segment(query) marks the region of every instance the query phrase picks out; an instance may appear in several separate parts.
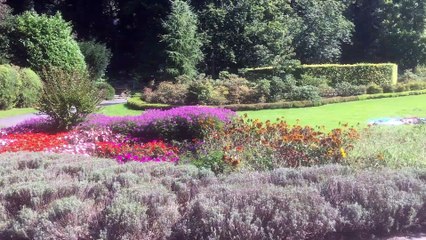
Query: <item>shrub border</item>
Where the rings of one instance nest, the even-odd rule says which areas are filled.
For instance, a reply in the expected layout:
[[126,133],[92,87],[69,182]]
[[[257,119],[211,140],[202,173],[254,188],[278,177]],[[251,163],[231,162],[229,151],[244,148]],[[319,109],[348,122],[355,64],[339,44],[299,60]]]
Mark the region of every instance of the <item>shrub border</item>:
[[[417,91],[411,91],[396,93],[390,93],[368,94],[356,96],[342,97],[326,98],[316,101],[295,101],[283,102],[267,103],[245,104],[233,104],[227,105],[213,106],[211,107],[216,107],[229,109],[235,111],[259,110],[276,109],[280,109],[299,108],[321,106],[329,104],[348,102],[368,100],[376,99],[400,97],[418,95],[422,95],[426,94],[426,90],[421,90]],[[136,110],[161,109],[165,110],[173,108],[179,105],[153,104],[144,102],[137,97],[134,97],[129,99],[126,105],[129,109]]]

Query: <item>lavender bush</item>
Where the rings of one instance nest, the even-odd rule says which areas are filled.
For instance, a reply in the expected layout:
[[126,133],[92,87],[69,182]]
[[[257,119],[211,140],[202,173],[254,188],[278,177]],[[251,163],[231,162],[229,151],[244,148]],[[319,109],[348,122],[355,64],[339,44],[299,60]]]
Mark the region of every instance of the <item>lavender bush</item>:
[[121,165],[112,160],[91,158],[73,155],[47,155],[30,153],[0,154],[0,240],[17,239],[231,239],[345,239],[349,237],[356,239],[369,239],[403,231],[426,228],[426,171],[409,169],[395,170],[384,169],[372,171],[360,170],[334,165],[295,169],[279,169],[272,171],[239,173],[217,177],[212,172],[187,165],[176,166],[168,163],[148,163],[144,164],[132,163]]

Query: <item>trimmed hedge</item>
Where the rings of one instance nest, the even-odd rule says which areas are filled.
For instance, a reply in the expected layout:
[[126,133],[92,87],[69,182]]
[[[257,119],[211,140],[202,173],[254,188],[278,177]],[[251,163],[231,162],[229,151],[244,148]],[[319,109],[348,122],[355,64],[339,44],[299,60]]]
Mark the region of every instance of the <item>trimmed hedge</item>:
[[408,96],[415,95],[421,95],[426,94],[426,90],[419,91],[415,91],[395,93],[387,93],[355,96],[341,97],[325,98],[318,101],[301,101],[283,102],[269,103],[247,104],[238,104],[219,106],[217,107],[223,107],[235,111],[249,111],[253,110],[276,109],[299,108],[320,106],[329,104],[338,103],[357,101],[375,99],[388,98]]
[[248,240],[281,239],[370,239],[395,233],[420,230],[426,228],[426,171],[410,169],[391,170],[386,168],[374,170],[357,170],[337,165],[295,169],[277,169],[273,171],[239,173],[216,177],[212,172],[189,165],[176,165],[164,163],[137,163],[119,164],[112,160],[100,159],[71,155],[47,155],[31,153],[11,153],[0,155],[0,239],[171,239],[244,239]]
[[140,110],[157,109],[161,109],[166,110],[175,107],[167,104],[157,104],[147,103],[142,100],[141,99],[139,96],[137,96],[128,99],[126,105],[129,109],[136,110]]
[[[378,85],[393,85],[397,84],[398,74],[398,67],[396,64],[388,63],[378,64],[360,63],[351,65],[331,64],[309,65],[302,65],[297,71],[297,75],[308,75],[319,78],[324,78],[330,81],[330,84],[334,86],[338,83],[343,82],[348,82],[354,85],[368,85],[374,83]],[[274,75],[274,68],[270,67],[263,68],[259,68],[247,69],[241,70],[245,77],[252,79],[259,79]]]
[[[300,101],[282,102],[268,103],[246,104],[239,104],[221,105],[216,107],[226,108],[235,111],[249,111],[254,110],[277,109],[299,108],[320,106],[329,104],[347,102],[366,100],[373,99],[390,98],[407,96],[416,95],[421,95],[426,94],[426,90],[420,90],[422,91],[417,91],[401,92],[391,93],[369,94],[356,96],[340,97],[324,98],[319,100],[313,101]],[[134,110],[159,109],[169,109],[177,106],[162,104],[152,104],[144,102],[138,97],[134,97],[129,99],[127,103],[127,108]]]

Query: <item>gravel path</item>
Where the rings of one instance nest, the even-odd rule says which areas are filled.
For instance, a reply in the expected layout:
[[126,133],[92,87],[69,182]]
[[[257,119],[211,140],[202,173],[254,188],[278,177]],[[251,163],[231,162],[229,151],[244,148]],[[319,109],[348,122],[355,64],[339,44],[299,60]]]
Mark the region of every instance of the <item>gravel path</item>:
[[[43,116],[36,113],[30,113],[32,114],[27,114],[19,115],[11,117],[5,118],[0,118],[0,128],[5,127],[10,127],[37,116]],[[113,99],[115,100],[104,101],[99,105],[102,106],[106,106],[120,104],[126,103],[128,101],[125,99]]]

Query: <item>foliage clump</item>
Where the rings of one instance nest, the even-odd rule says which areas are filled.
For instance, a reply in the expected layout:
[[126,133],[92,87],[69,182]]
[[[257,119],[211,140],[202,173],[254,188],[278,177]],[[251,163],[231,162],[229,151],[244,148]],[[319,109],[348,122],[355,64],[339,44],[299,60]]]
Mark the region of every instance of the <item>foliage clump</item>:
[[100,98],[99,93],[94,83],[90,80],[88,74],[76,71],[71,73],[57,68],[51,68],[43,70],[42,77],[44,82],[44,86],[41,98],[37,108],[41,112],[49,116],[54,122],[58,129],[68,129],[72,126],[84,120],[87,115],[94,112],[100,102]]
[[77,43],[73,37],[71,24],[65,21],[59,13],[53,16],[44,15],[40,15],[34,12],[26,12],[13,18],[8,34],[11,46],[10,47],[12,55],[11,59],[14,64],[25,67],[29,67],[39,73],[45,68],[52,67],[50,66],[61,68],[67,71],[82,71],[86,70],[86,66],[83,56]]

